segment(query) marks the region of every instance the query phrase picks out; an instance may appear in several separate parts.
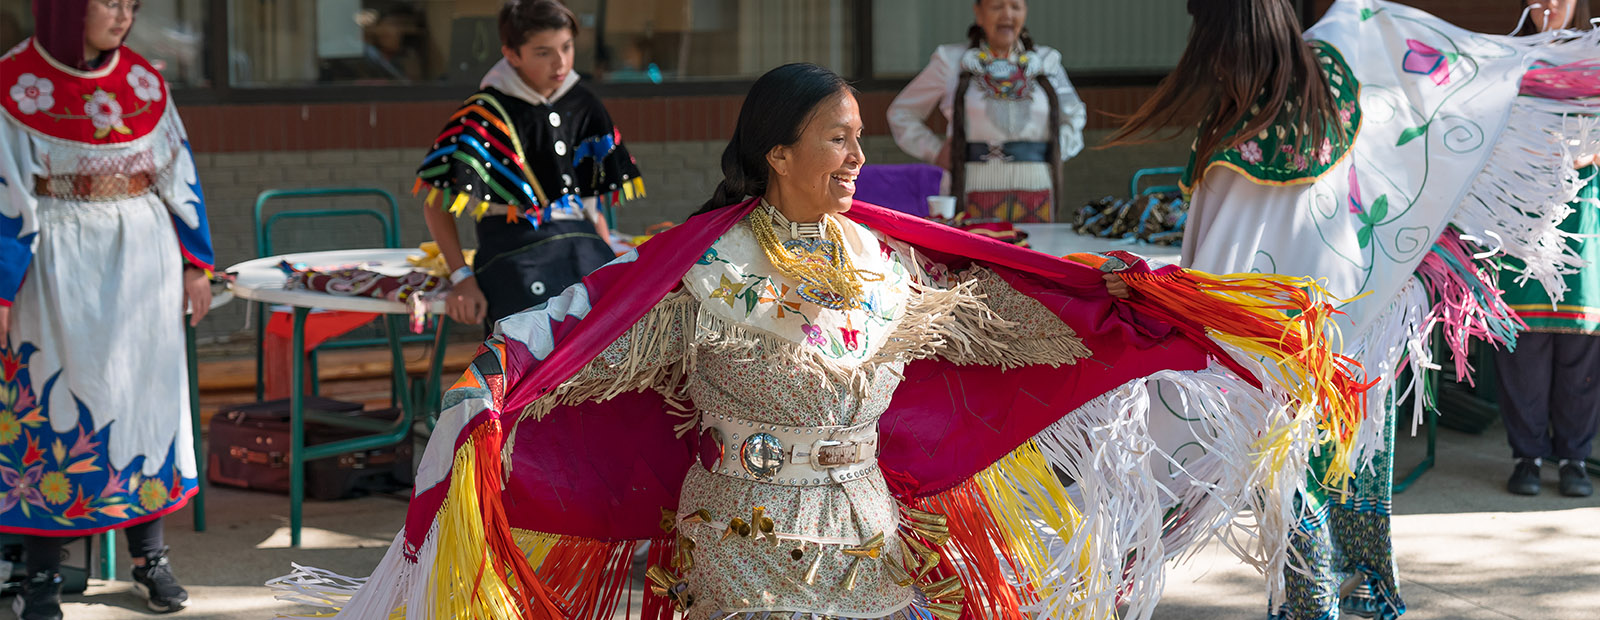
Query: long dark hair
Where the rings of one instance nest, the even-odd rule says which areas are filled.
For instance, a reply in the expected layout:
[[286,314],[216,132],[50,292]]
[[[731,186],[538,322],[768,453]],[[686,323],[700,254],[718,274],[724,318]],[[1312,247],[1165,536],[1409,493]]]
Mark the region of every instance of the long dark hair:
[[[1207,122],[1195,144],[1197,167],[1194,183],[1198,187],[1208,160],[1216,153],[1233,145],[1223,143],[1241,121],[1246,123],[1235,139],[1257,134],[1272,123],[1290,105],[1295,125],[1310,129],[1297,137],[1302,143],[1325,136],[1327,128],[1339,126],[1337,106],[1315,54],[1303,37],[1299,18],[1288,0],[1188,0],[1187,9],[1193,20],[1186,48],[1175,69],[1158,86],[1155,93],[1107,140],[1107,146],[1147,142],[1154,138],[1170,138],[1203,120]],[[1335,146],[1342,146],[1345,139],[1343,132],[1332,132]],[[1258,111],[1251,110],[1266,93]]]
[[[1573,19],[1568,29],[1587,30],[1592,27],[1591,21],[1590,3],[1586,0],[1579,0],[1574,3]],[[1529,36],[1539,33],[1537,20],[1541,18],[1537,12],[1532,12],[1519,30],[1513,35],[1518,36]],[[1517,0],[1519,9],[1524,11],[1532,4],[1539,3],[1538,0]]]
[[795,144],[818,105],[842,93],[855,94],[855,89],[843,78],[829,69],[809,63],[793,63],[772,69],[755,81],[743,102],[733,135],[721,158],[721,167],[724,177],[711,197],[694,215],[739,203],[747,197],[762,196],[766,191],[770,172],[766,157],[774,147]]
[[[975,74],[963,69],[952,98],[952,130],[950,156],[951,194],[956,198],[958,210],[964,208],[966,197],[966,171],[968,143],[966,133],[966,93]],[[1061,182],[1060,137],[1060,107],[1059,96],[1047,74],[1039,74],[1034,78],[1036,85],[1046,93],[1048,104],[1047,122],[1049,127],[1049,134],[1046,150],[1046,161],[1049,166],[1052,190],[1052,212],[1060,203]],[[973,23],[968,30],[969,48],[977,48],[985,41],[986,34],[980,25]],[[1020,32],[1018,38],[1025,50],[1033,51],[1036,45],[1025,26]],[[983,0],[975,0],[974,5],[980,5]]]

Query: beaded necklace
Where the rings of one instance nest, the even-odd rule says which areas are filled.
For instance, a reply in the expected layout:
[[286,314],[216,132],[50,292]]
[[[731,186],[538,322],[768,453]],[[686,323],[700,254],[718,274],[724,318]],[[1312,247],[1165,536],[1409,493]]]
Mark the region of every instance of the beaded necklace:
[[[863,299],[862,280],[876,281],[882,279],[882,275],[858,270],[854,267],[842,235],[841,226],[826,215],[817,223],[798,223],[790,221],[771,204],[763,200],[761,207],[751,212],[750,225],[755,237],[768,259],[780,273],[798,282],[796,292],[805,300],[825,308],[836,310],[859,308]],[[788,231],[791,239],[780,242],[776,230]]]

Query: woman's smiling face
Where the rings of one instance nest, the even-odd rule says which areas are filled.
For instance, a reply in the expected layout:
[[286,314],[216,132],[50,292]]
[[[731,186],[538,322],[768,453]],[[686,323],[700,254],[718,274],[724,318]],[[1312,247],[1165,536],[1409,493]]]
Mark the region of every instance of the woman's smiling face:
[[768,157],[782,202],[778,205],[792,218],[799,216],[809,221],[826,213],[843,213],[851,207],[855,193],[855,180],[865,162],[861,141],[863,126],[858,102],[850,92],[843,92],[825,100],[814,109],[794,144],[775,147]]

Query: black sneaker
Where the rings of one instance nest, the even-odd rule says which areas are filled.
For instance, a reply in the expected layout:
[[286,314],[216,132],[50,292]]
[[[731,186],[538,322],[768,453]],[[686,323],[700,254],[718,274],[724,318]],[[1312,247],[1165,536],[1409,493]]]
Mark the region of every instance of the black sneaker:
[[12,607],[20,620],[62,620],[61,601],[62,579],[58,572],[41,571],[29,577],[23,584],[22,591],[14,599]]
[[1540,462],[1536,459],[1525,459],[1518,459],[1511,475],[1507,483],[1507,490],[1514,494],[1531,496],[1539,494],[1541,489],[1540,476]]
[[1562,494],[1569,497],[1587,497],[1593,494],[1593,487],[1588,477],[1582,460],[1565,460],[1561,462],[1559,473],[1559,489]]
[[136,566],[132,568],[133,592],[146,599],[150,610],[160,613],[174,612],[185,608],[188,598],[188,593],[177,581],[172,573],[165,549],[160,553],[146,557],[146,566]]

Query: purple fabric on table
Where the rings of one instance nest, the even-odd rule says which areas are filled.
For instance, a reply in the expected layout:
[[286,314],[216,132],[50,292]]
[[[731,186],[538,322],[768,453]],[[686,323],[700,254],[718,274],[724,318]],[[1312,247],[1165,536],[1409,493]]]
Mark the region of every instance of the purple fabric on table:
[[929,212],[926,200],[929,196],[939,195],[944,170],[936,166],[927,164],[883,164],[863,166],[856,181],[857,191],[855,195],[856,200],[878,205],[919,217],[927,217]]

